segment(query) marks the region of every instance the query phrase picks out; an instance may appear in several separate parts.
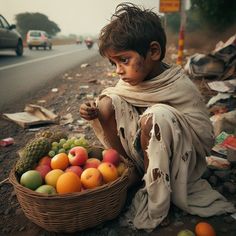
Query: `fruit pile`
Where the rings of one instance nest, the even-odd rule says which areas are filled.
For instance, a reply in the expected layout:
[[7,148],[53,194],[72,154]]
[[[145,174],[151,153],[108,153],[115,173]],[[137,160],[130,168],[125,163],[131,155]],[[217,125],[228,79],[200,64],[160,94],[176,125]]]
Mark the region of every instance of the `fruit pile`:
[[81,146],[85,148],[88,148],[89,145],[87,140],[83,137],[78,138],[76,137],[72,137],[67,139],[65,138],[61,138],[59,142],[54,141],[51,145],[51,149],[48,154],[51,158],[52,157],[59,153],[68,153],[70,149],[76,146]]
[[68,138],[64,137],[59,139],[53,139],[49,140],[48,137],[39,136],[26,146],[25,151],[20,159],[16,164],[16,172],[19,176],[20,184],[39,193],[48,194],[62,194],[82,191],[86,189],[92,189],[111,182],[120,177],[125,170],[126,166],[118,152],[113,149],[104,149],[92,147],[89,147],[87,140],[83,138]]
[[194,228],[195,233],[192,233],[194,232],[188,229],[182,230],[176,235],[179,236],[216,236],[216,234],[215,230],[212,226],[212,225],[206,222],[198,222],[195,226],[195,230]]

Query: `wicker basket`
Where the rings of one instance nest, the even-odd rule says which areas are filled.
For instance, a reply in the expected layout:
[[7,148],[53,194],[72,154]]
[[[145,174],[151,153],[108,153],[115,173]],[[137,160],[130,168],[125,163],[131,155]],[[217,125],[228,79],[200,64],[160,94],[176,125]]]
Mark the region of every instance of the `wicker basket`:
[[14,170],[13,168],[10,173],[9,179],[15,190],[17,198],[27,218],[36,224],[48,231],[57,232],[67,232],[69,233],[77,231],[81,231],[98,225],[106,221],[113,219],[119,215],[125,203],[127,194],[128,178],[129,168],[127,168],[120,178],[110,183],[103,185],[92,190],[86,190],[82,192],[59,195],[44,195],[26,188],[20,185]]

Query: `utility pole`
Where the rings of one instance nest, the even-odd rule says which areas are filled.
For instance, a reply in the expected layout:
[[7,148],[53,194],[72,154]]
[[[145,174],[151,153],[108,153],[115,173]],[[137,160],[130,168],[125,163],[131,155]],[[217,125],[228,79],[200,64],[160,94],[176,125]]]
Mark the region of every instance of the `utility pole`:
[[183,61],[184,42],[185,31],[186,21],[186,10],[185,12],[186,6],[186,0],[181,0],[181,4],[180,17],[180,27],[179,32],[178,49],[178,53],[177,62],[175,62],[179,65],[182,65]]

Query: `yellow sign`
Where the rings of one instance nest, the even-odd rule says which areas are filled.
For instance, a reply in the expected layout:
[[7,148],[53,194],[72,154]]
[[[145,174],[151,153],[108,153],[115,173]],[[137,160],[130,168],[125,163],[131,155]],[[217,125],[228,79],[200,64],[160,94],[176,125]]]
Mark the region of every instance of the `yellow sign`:
[[176,12],[180,11],[180,0],[159,0],[160,3],[159,8],[159,12],[163,13],[167,13]]

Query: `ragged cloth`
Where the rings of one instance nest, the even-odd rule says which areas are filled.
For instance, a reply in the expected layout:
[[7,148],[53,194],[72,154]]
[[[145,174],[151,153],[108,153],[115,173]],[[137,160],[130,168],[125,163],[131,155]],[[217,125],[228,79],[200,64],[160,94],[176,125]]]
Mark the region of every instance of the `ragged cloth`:
[[[148,81],[144,81],[138,85],[132,86],[120,79],[115,87],[106,88],[102,93],[98,99],[105,95],[110,97],[115,110],[115,116],[117,124],[118,135],[127,154],[135,164],[140,173],[143,173],[143,156],[137,144],[140,140],[140,119],[144,116],[148,116],[152,117],[153,127],[151,131],[149,145],[146,151],[148,155],[149,163],[147,171],[142,177],[145,182],[145,186],[138,190],[125,217],[126,221],[131,223],[135,228],[139,229],[152,230],[161,223],[168,213],[171,201],[177,206],[188,213],[205,217],[216,215],[229,212],[235,212],[234,206],[221,195],[217,191],[213,190],[206,180],[200,179],[206,168],[206,162],[205,157],[209,155],[214,141],[214,135],[213,130],[203,98],[196,87],[189,78],[185,75],[183,70],[180,66],[172,65],[160,75]],[[104,146],[108,148],[110,145],[104,134],[98,119],[91,121],[96,135]],[[155,126],[157,124],[160,132],[158,136],[155,133]],[[140,115],[137,108],[145,109],[144,113]],[[157,175],[154,179],[154,170]]]

